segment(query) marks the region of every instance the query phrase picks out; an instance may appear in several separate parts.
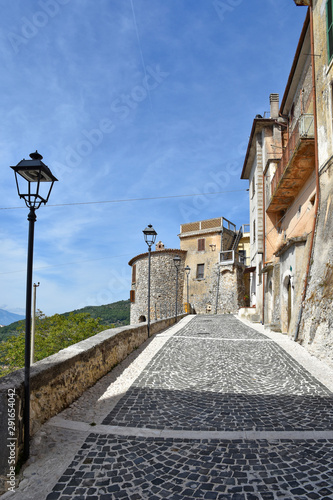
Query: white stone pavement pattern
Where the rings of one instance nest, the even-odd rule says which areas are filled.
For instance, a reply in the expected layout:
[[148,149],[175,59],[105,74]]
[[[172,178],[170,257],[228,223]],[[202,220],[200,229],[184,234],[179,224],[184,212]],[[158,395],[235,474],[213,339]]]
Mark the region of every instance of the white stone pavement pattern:
[[187,316],[174,326],[150,339],[68,408],[45,424],[32,440],[30,459],[21,471],[20,481],[15,491],[3,494],[3,500],[128,499],[169,499],[180,500],[193,498],[242,500],[261,499],[333,499],[333,370],[284,335],[268,331],[261,326],[243,322],[231,315],[211,316]]

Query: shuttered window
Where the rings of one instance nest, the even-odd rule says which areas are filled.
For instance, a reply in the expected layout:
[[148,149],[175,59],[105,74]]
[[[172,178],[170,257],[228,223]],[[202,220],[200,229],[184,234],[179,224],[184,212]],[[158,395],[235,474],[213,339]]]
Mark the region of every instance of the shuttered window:
[[197,279],[203,279],[204,277],[204,264],[198,264],[197,267]]
[[327,26],[327,38],[328,58],[328,62],[330,62],[333,56],[333,0],[327,0],[326,6]]
[[204,251],[205,249],[205,240],[203,237],[202,239],[198,239],[198,251]]
[[131,303],[135,303],[135,290],[131,290],[130,293],[130,301]]
[[136,283],[136,266],[135,263],[132,267],[132,283]]

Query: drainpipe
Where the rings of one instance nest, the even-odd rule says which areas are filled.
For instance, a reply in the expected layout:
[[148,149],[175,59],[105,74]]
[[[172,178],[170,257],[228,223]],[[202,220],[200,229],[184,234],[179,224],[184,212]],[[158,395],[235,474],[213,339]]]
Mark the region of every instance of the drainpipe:
[[313,89],[313,100],[314,122],[315,151],[315,162],[316,184],[316,199],[315,212],[312,232],[306,274],[302,296],[300,309],[294,337],[294,341],[297,341],[303,312],[303,305],[305,298],[307,289],[313,249],[316,226],[318,218],[319,198],[320,194],[319,173],[318,146],[317,119],[316,87],[315,84],[315,67],[314,44],[313,17],[313,7],[310,5],[310,28],[311,50],[312,77]]
[[[219,293],[220,277],[220,267],[218,262],[218,267],[217,284],[216,299],[215,310],[215,314],[217,314],[218,304]],[[223,250],[223,221],[222,221],[221,240],[220,248],[220,252],[224,251]]]
[[[266,221],[265,216],[265,176],[263,172],[263,267],[265,266],[266,254],[265,256],[266,248],[266,240],[265,229],[266,231],[265,224]],[[265,323],[265,273],[262,273],[262,325],[266,324]]]

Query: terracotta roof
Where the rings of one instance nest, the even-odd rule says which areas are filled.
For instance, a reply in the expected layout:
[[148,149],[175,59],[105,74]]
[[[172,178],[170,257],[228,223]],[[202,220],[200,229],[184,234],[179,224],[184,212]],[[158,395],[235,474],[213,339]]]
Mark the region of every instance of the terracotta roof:
[[[154,251],[151,252],[151,255],[159,254],[158,255],[167,253],[182,254],[186,254],[187,252],[186,250],[174,249],[169,249],[165,248],[165,249]],[[135,261],[141,258],[147,257],[149,252],[145,252],[145,253],[140,254],[132,258],[128,263],[129,266],[132,266]]]

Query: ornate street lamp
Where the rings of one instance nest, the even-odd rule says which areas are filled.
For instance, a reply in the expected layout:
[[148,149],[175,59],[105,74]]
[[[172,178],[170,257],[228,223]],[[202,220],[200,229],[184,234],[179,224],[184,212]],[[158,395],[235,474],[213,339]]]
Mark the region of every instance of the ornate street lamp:
[[176,298],[175,311],[176,321],[177,323],[178,301],[178,276],[181,259],[177,254],[173,259],[176,270]]
[[157,234],[152,225],[150,223],[143,231],[145,241],[148,246],[148,309],[147,322],[148,338],[150,335],[150,283],[151,263],[151,248],[154,243],[155,243]]
[[189,300],[189,277],[191,269],[188,265],[185,267],[185,271],[187,280],[187,311],[185,312],[190,313],[191,311],[190,312]]
[[31,309],[32,287],[33,259],[34,224],[36,220],[36,216],[35,211],[40,207],[42,203],[46,204],[49,198],[54,183],[57,179],[53,175],[48,167],[41,161],[43,157],[37,152],[30,154],[31,160],[22,160],[15,166],[10,167],[14,170],[17,188],[19,197],[24,199],[26,205],[30,210],[28,216],[29,226],[27,268],[26,297],[25,341],[25,369],[24,392],[24,446],[23,459],[28,460],[30,449],[29,439],[30,435],[30,364],[31,342]]

